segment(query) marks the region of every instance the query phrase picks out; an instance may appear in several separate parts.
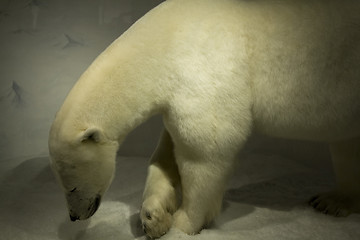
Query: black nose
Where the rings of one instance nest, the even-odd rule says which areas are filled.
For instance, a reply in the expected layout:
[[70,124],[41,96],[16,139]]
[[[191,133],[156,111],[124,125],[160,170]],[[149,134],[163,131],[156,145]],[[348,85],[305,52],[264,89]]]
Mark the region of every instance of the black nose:
[[78,216],[74,216],[70,215],[71,222],[72,220],[73,222],[79,219],[79,217]]

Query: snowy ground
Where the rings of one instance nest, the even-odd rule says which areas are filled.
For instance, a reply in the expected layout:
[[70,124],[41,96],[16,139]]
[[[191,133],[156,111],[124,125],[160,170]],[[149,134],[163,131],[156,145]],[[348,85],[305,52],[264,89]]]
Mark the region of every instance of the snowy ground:
[[[67,93],[80,75],[97,55],[143,13],[159,2],[154,0],[19,0],[0,0],[0,206],[0,240],[78,240],[147,239],[140,228],[138,213],[146,175],[147,158],[137,157],[118,157],[117,175],[98,212],[88,221],[71,223],[67,214],[64,197],[49,168],[47,152],[47,137],[49,128],[56,111],[60,106]],[[188,236],[173,230],[162,239],[341,239],[360,239],[360,215],[353,215],[347,218],[335,218],[316,213],[305,203],[313,194],[331,189],[333,185],[333,177],[330,165],[318,160],[317,154],[308,146],[292,151],[293,143],[269,140],[257,143],[263,146],[252,151],[248,150],[242,157],[226,194],[222,213],[208,229],[202,231],[200,235]],[[121,151],[119,155],[147,155],[154,146],[161,127],[159,119],[155,118],[139,129],[137,134],[130,136]],[[307,160],[300,163],[299,159]]]
[[[221,214],[210,228],[202,231],[198,236],[188,236],[174,229],[161,239],[244,239],[248,240],[257,239],[317,239],[336,240],[359,239],[360,233],[360,215],[353,215],[347,218],[335,218],[315,212],[306,203],[309,197],[316,193],[330,189],[333,184],[331,170],[322,171],[321,176],[315,170],[284,157],[273,155],[249,154],[240,161],[240,166],[230,184],[225,198],[223,210]],[[115,240],[146,239],[140,227],[139,218],[139,209],[146,173],[147,159],[143,158],[119,157],[115,179],[104,199],[97,213],[89,220],[74,223],[69,220],[63,195],[50,170],[47,156],[23,160],[19,165],[15,166],[8,162],[1,162],[0,197],[0,240],[7,240],[11,239],[18,240],[76,240]]]

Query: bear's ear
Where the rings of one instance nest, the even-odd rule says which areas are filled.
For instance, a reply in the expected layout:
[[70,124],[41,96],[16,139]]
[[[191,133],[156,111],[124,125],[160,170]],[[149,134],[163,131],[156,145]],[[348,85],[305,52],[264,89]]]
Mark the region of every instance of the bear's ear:
[[101,130],[95,127],[90,127],[81,132],[79,138],[78,137],[79,142],[92,142],[97,143],[102,142],[104,138],[103,134]]

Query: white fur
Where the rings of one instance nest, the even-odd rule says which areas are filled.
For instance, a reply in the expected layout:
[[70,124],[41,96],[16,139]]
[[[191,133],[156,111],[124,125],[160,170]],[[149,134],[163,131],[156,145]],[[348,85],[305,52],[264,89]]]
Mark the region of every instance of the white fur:
[[[152,158],[145,190],[141,216],[144,229],[150,237],[160,237],[173,225],[189,234],[197,233],[219,213],[227,179],[234,166],[234,158],[253,131],[280,137],[330,142],[339,185],[336,191],[314,197],[311,203],[316,209],[335,215],[343,215],[360,211],[360,112],[360,5],[358,1],[346,0],[252,0],[169,0],[147,14],[104,51],[81,77],[70,93],[56,117],[50,135],[49,144],[53,167],[67,193],[70,212],[74,218],[83,219],[91,215],[83,205],[91,205],[94,196],[103,194],[111,182],[116,150],[123,139],[131,130],[154,114],[163,114],[166,130]],[[90,201],[83,203],[80,199],[83,194]],[[72,198],[74,186],[79,193]],[[181,188],[181,195],[177,195],[177,188]]]

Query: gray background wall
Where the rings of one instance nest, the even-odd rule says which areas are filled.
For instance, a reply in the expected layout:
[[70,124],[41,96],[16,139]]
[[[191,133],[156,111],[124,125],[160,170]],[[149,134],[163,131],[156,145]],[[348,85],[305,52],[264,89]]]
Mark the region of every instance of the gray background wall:
[[[162,1],[159,0],[10,0],[0,0],[0,113],[0,160],[36,155],[47,155],[47,139],[48,131],[56,111],[61,105],[66,95],[81,74],[89,65],[97,55],[139,18]],[[259,151],[270,154],[280,154],[303,160],[310,164],[323,164],[329,157],[327,147],[323,144],[274,139],[254,136],[244,151]],[[129,135],[119,151],[119,155],[134,156],[149,156],[154,149],[162,127],[161,117],[156,116],[137,128],[134,132]]]
[[[113,41],[146,12],[162,2],[161,0],[0,0],[0,144],[0,159],[10,159],[28,156],[47,155],[47,139],[50,126],[56,112],[61,105],[68,92],[79,77],[95,58]],[[155,146],[161,127],[161,121],[158,117],[149,121],[131,134],[120,150],[120,154],[147,156]]]

